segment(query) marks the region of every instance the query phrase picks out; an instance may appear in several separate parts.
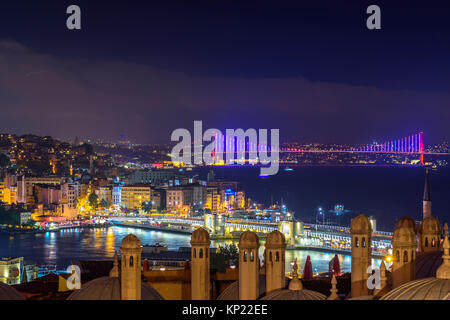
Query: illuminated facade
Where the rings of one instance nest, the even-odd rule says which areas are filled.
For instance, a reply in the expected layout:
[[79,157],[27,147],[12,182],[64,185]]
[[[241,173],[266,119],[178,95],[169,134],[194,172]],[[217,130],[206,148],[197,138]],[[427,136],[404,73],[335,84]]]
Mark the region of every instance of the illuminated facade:
[[151,202],[151,189],[150,185],[141,185],[131,185],[125,186],[121,188],[121,207],[126,208],[134,209],[141,208],[143,202]]

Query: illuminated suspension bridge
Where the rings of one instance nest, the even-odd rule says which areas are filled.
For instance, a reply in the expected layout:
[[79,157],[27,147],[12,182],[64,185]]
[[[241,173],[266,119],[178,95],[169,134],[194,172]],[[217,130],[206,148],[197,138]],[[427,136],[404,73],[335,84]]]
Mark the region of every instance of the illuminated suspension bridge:
[[[356,147],[328,149],[310,148],[279,148],[278,152],[283,153],[345,153],[382,154],[415,155],[419,156],[419,165],[424,165],[424,155],[449,155],[448,153],[428,152],[424,151],[423,131],[409,136],[381,143],[373,143]],[[219,133],[213,136],[212,141],[212,157],[215,158],[217,153],[245,153],[250,155],[251,153],[258,154],[260,151],[271,152],[278,150],[267,145],[259,144],[255,141],[256,137],[252,141],[251,137],[247,140],[241,140],[234,136],[224,136]]]

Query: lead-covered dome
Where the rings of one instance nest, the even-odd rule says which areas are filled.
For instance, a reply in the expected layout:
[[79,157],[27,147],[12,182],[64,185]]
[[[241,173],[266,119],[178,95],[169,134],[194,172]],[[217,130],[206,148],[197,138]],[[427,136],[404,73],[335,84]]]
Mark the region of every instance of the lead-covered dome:
[[281,289],[283,290],[276,290],[271,292],[259,300],[325,300],[328,298],[323,294],[315,291],[303,289],[299,290]]
[[380,300],[450,300],[450,279],[426,278],[408,282],[392,290],[383,296]]
[[269,234],[266,239],[265,247],[269,249],[281,249],[286,247],[286,245],[285,236],[280,231],[276,230],[275,230],[270,233]]
[[[80,289],[75,291],[69,296],[67,300],[121,300],[121,288],[120,279],[116,277],[101,277],[88,282],[84,285]],[[141,300],[163,300],[160,294],[152,287],[145,283],[141,283]]]
[[128,248],[133,249],[142,247],[141,246],[141,242],[138,237],[133,234],[129,234],[122,240],[121,244],[121,248]]
[[415,233],[416,231],[416,225],[413,219],[407,216],[404,216],[398,220],[396,224],[396,228],[406,227],[407,228],[411,228]]
[[249,231],[244,231],[240,236],[238,247],[241,249],[258,248],[259,246],[259,239],[255,232]]
[[429,217],[424,218],[420,225],[420,233],[423,234],[441,234],[441,227],[440,223],[436,218],[432,216],[427,216]]
[[413,229],[409,227],[403,226],[395,229],[393,234],[392,241],[392,245],[395,249],[395,247],[408,246],[412,245],[417,244],[416,233],[415,235],[414,229]]
[[192,233],[191,238],[191,242],[190,240],[191,245],[200,244],[210,244],[210,236],[207,230],[203,228],[198,228]]
[[350,228],[352,234],[364,234],[370,232],[372,232],[372,229],[370,221],[365,215],[361,214],[351,220],[351,224]]
[[0,300],[25,300],[24,296],[18,291],[14,288],[0,281]]

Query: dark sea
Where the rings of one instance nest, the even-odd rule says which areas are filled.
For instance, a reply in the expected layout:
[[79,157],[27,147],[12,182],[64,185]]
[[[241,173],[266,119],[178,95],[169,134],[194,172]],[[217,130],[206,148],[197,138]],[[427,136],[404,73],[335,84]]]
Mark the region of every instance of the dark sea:
[[[242,187],[255,202],[268,204],[282,201],[290,210],[294,211],[296,218],[306,222],[315,222],[317,206],[322,206],[328,215],[333,215],[330,211],[337,204],[343,204],[346,210],[341,221],[343,225],[348,225],[351,218],[361,213],[377,218],[377,230],[392,231],[397,219],[406,215],[418,220],[421,216],[425,169],[418,167],[292,167],[293,171],[284,171],[282,167],[277,175],[262,179],[258,177],[260,168],[238,167],[214,167],[216,179],[241,181]],[[71,261],[80,260],[112,260],[115,250],[119,250],[121,240],[129,233],[134,233],[140,238],[143,244],[152,244],[159,242],[168,245],[170,250],[176,250],[180,247],[189,246],[190,236],[155,231],[116,227],[97,229],[65,230],[36,234],[18,234],[14,235],[0,234],[0,257],[22,257],[26,260],[40,265],[51,264],[56,265],[59,270],[67,268]],[[430,172],[431,197],[433,202],[433,215],[439,218],[441,222],[450,221],[450,168],[444,168]],[[286,254],[287,263],[296,257],[301,267],[309,254],[313,262],[313,269],[319,272],[327,271],[329,262],[335,253],[304,250],[289,250]],[[340,254],[339,258],[343,271],[350,271],[350,255]],[[194,172],[205,178],[209,168],[201,168]],[[373,259],[374,265],[379,265],[378,259]],[[219,246],[221,242],[213,242],[213,246]],[[290,264],[286,263],[287,272],[290,268]]]
[[[341,224],[348,225],[352,217],[362,213],[377,218],[377,230],[393,231],[396,220],[404,216],[408,216],[416,220],[421,220],[422,214],[422,204],[425,175],[425,168],[416,166],[366,166],[344,167],[300,166],[290,168],[294,171],[286,171],[281,166],[277,175],[259,179],[260,168],[238,167],[214,167],[215,178],[220,179],[241,181],[242,187],[250,198],[258,203],[269,204],[282,201],[290,210],[294,211],[296,218],[306,222],[314,222],[316,218],[317,207],[322,207],[327,214],[332,216],[335,204],[344,204],[345,212],[341,219]],[[450,167],[444,167],[429,171],[433,215],[443,222],[450,222]],[[207,168],[203,168],[199,175],[206,177]]]

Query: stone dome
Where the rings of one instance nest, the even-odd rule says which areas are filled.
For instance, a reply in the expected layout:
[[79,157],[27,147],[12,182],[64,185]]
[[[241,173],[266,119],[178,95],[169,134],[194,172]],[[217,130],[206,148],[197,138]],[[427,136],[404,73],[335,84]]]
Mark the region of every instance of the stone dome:
[[[222,292],[217,298],[217,300],[239,300],[239,283],[240,282],[236,281],[232,283],[226,288]],[[262,296],[266,291],[265,275],[260,275],[259,278],[259,296]]]
[[259,300],[325,300],[328,298],[321,293],[315,291],[303,289],[299,290],[281,289],[283,290],[276,290],[269,293],[265,296]]
[[[75,290],[66,300],[121,300],[121,288],[120,279],[117,277],[101,277],[88,282],[82,286],[80,290]],[[141,283],[141,300],[163,300],[160,294],[152,287],[145,283]]]
[[265,247],[269,249],[278,249],[285,248],[286,246],[285,236],[280,231],[276,230],[274,230],[267,236],[266,240]]
[[239,249],[251,249],[258,248],[259,246],[259,239],[255,232],[249,231],[244,231],[240,236],[239,243],[238,245]]
[[25,300],[24,296],[18,291],[14,288],[0,281],[0,300]]
[[392,290],[380,298],[380,300],[450,300],[450,279],[425,278],[408,282]]
[[416,234],[412,228],[404,226],[400,226],[402,227],[397,227],[394,231],[392,241],[392,245],[394,248],[404,246],[408,246],[413,244],[417,244]]
[[441,227],[440,223],[436,218],[432,216],[429,216],[424,219],[423,220],[420,225],[420,233],[423,234],[441,234]]
[[370,221],[365,215],[361,214],[351,220],[351,224],[350,228],[352,234],[364,234],[370,232],[372,232],[372,229]]
[[211,241],[210,240],[210,236],[207,230],[203,228],[198,228],[192,233],[191,238],[191,242],[190,240],[191,245],[198,244],[207,244],[209,245]]
[[417,253],[415,261],[416,279],[421,279],[431,277],[436,277],[436,271],[441,265],[443,261],[442,256],[444,251],[438,250],[426,252],[421,252]]
[[133,249],[140,248],[141,246],[141,242],[138,237],[133,234],[129,234],[122,240],[121,244],[121,248],[128,248]]
[[414,232],[415,234],[416,230],[416,224],[413,219],[407,216],[404,216],[398,220],[396,224],[396,228],[404,227],[411,228]]

